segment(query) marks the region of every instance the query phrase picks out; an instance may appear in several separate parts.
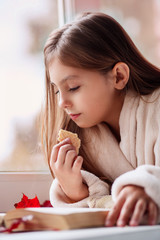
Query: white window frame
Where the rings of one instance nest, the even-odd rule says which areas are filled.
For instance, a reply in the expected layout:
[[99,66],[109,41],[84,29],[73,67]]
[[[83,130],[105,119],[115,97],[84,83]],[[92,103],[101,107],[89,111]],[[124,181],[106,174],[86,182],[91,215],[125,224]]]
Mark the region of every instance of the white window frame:
[[74,17],[75,9],[75,4],[74,0],[58,0],[58,12],[59,20],[58,18],[59,22],[59,27],[63,26],[64,24],[72,21]]

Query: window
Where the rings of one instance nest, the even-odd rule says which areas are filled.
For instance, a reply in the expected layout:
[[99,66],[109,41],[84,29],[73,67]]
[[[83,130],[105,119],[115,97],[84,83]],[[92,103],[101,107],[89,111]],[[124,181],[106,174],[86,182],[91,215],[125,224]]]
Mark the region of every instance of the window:
[[1,82],[0,93],[0,107],[1,111],[0,126],[0,171],[47,171],[48,167],[40,151],[39,143],[40,143],[38,122],[44,90],[44,75],[43,52],[43,47],[46,39],[51,30],[58,27],[57,1],[47,0],[21,0],[23,1],[16,0],[12,1],[8,0],[1,0],[0,17],[1,30],[0,45],[1,58],[0,67],[1,68],[0,75]]
[[43,47],[48,35],[53,29],[58,27],[58,0],[16,0],[12,1],[8,0],[1,0],[0,15],[1,34],[0,41],[0,51],[1,55],[0,62],[0,108],[1,112],[0,123],[0,189],[1,193],[0,212],[4,212],[14,207],[14,203],[20,201],[23,192],[31,199],[37,195],[41,204],[45,200],[49,199],[49,189],[52,179],[46,162],[45,162],[40,150],[39,127],[37,123],[39,116],[43,99],[44,89],[44,78]]

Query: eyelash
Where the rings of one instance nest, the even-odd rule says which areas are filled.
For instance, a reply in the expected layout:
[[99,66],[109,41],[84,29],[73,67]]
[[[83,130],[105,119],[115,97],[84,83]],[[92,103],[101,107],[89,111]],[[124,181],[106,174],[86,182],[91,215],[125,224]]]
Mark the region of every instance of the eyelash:
[[69,91],[74,91],[78,90],[80,86],[78,86],[74,88],[70,88]]
[[[70,88],[69,91],[75,91],[79,89],[81,87],[79,86],[78,86],[74,88]],[[60,92],[58,91],[54,93],[56,94],[56,95]]]

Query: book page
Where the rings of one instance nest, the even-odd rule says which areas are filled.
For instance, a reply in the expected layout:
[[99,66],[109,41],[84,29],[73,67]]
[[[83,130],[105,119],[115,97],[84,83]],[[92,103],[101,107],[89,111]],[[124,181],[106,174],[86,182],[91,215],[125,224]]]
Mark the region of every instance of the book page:
[[56,208],[46,207],[43,207],[39,208],[25,208],[25,209],[30,211],[34,211],[50,214],[54,214],[52,213],[59,214],[67,214],[65,215],[72,213],[76,213],[91,212],[104,211],[108,211],[108,209],[102,208]]

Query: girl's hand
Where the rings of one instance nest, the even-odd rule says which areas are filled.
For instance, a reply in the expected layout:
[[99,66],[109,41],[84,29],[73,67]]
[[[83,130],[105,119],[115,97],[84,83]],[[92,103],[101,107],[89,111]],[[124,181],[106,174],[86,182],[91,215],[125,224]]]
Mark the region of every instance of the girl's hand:
[[112,226],[116,224],[121,227],[125,226],[126,225],[135,226],[139,225],[145,213],[146,215],[147,213],[147,220],[149,225],[153,225],[157,223],[158,213],[158,208],[156,204],[154,202],[145,192],[143,188],[137,186],[131,185],[127,186],[125,186],[121,191],[113,208],[109,213],[106,220],[106,226]]
[[52,170],[62,189],[67,196],[68,197],[73,201],[78,201],[88,196],[88,189],[86,185],[82,182],[81,170],[83,159],[81,156],[78,156],[74,147],[71,143],[70,139],[65,139],[65,140],[55,145],[52,150],[50,162],[50,166]]

